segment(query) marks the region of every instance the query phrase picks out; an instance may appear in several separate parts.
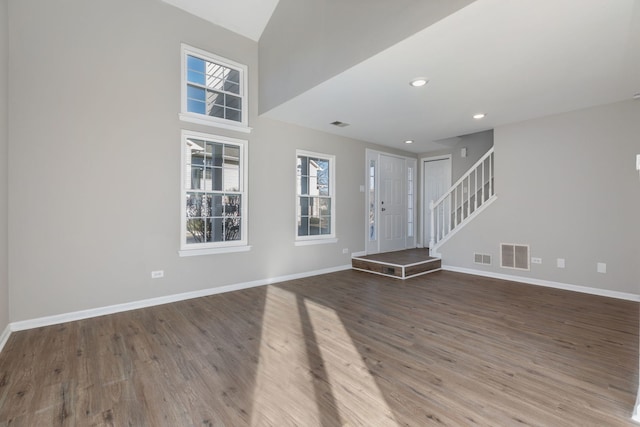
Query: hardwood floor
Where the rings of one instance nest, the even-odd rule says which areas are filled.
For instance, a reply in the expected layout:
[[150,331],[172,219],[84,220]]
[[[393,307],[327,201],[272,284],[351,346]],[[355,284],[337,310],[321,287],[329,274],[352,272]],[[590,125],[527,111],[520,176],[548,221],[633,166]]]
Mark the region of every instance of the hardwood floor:
[[394,426],[463,425],[610,426],[634,425],[630,420],[638,384],[639,307],[636,303],[448,272],[438,272],[404,281],[353,271],[346,271],[320,276],[59,325],[13,333],[0,356],[0,426]]

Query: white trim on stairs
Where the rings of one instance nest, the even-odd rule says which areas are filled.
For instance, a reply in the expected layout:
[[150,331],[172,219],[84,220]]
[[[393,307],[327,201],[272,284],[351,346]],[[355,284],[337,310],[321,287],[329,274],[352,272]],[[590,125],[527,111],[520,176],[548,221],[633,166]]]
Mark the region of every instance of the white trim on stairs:
[[441,240],[434,244],[433,250],[430,247],[430,255],[432,256],[441,257],[441,253],[437,251],[440,247],[456,234],[497,199],[497,195],[494,194],[488,199],[482,205],[476,209],[460,223],[450,232]]
[[635,294],[601,289],[564,283],[526,277],[491,272],[466,268],[442,264],[442,270],[499,279],[516,282],[565,290],[619,299],[627,300],[636,302],[640,302],[640,294]]

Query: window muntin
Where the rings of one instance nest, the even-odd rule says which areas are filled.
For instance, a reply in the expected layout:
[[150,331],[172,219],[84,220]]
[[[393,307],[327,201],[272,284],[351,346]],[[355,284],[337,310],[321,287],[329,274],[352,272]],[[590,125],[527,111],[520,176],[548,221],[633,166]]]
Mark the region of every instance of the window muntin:
[[296,201],[296,240],[307,240],[331,238],[335,238],[335,196],[334,192],[335,170],[335,156],[299,151],[298,150],[296,162],[296,186],[297,190]]
[[227,138],[187,131],[183,131],[182,217],[181,250],[243,246],[247,244],[246,227],[247,216],[246,211],[246,141]]
[[182,112],[180,116],[182,120],[239,130],[248,131],[246,90],[247,84],[247,67],[198,49],[182,44]]

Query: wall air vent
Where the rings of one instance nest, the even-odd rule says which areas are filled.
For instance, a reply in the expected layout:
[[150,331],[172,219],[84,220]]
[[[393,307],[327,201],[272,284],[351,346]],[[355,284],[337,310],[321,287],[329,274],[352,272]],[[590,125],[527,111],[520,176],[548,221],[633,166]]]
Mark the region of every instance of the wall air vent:
[[337,127],[346,127],[350,124],[339,121],[335,121],[329,124],[336,126]]
[[506,244],[502,243],[501,246],[501,267],[506,268],[524,270],[530,270],[529,259],[530,261],[529,252],[529,245]]
[[486,254],[474,253],[474,263],[478,264],[491,265],[491,255]]

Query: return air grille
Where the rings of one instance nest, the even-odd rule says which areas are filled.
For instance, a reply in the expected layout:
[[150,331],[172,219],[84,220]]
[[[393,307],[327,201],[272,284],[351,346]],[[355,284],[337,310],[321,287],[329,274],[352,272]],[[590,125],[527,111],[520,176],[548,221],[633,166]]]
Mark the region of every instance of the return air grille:
[[486,254],[474,253],[474,263],[478,264],[491,265],[491,255]]
[[506,268],[524,270],[530,270],[529,259],[529,245],[501,244],[501,267]]

